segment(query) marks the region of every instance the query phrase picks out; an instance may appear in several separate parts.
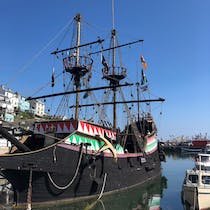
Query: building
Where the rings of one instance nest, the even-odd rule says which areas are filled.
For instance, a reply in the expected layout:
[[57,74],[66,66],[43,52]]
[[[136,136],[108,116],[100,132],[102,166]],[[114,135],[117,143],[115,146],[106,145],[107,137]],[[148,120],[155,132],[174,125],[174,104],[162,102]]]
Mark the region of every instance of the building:
[[25,112],[29,112],[41,117],[45,115],[45,103],[39,100],[26,101],[25,97],[24,97],[17,93],[18,92],[13,93],[11,89],[4,87],[6,86],[0,85],[0,119],[4,119],[2,120],[13,122],[14,120],[14,116],[20,111]]
[[14,107],[12,106],[8,97],[4,95],[0,94],[0,119],[2,119],[6,121],[13,122],[14,120]]
[[1,94],[0,95],[0,119],[4,119],[5,118],[5,114],[7,105],[7,103],[5,99],[5,96]]
[[34,115],[39,116],[41,117],[45,115],[45,106],[44,102],[43,102],[40,100],[31,100],[30,103],[30,110]]
[[29,112],[30,110],[30,103],[31,102],[27,101],[26,100],[24,97],[20,96],[19,96],[18,105],[19,110],[25,112]]

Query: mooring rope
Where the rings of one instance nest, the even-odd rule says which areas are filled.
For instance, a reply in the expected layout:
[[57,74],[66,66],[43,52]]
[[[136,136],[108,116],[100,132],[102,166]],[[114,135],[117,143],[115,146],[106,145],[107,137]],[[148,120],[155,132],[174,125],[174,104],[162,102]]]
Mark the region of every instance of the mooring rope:
[[82,146],[83,148],[83,142],[81,145],[81,149],[78,163],[76,169],[75,173],[73,177],[70,182],[66,185],[64,186],[60,186],[55,183],[51,176],[49,172],[47,172],[48,177],[51,182],[53,185],[55,187],[60,190],[64,190],[70,187],[74,181],[77,176],[81,162],[83,153]]
[[102,188],[99,196],[97,200],[100,200],[103,194],[105,187],[107,175],[107,172],[106,174],[105,172],[104,177]]
[[31,204],[32,192],[32,169],[30,169],[29,179],[29,183],[27,195],[27,206],[26,210],[31,210],[32,209],[31,205],[32,203]]

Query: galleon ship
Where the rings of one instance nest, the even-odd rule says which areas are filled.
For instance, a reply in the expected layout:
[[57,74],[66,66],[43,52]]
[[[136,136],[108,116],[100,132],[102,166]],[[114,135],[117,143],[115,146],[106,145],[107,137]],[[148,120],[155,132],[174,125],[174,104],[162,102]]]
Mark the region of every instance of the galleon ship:
[[[113,192],[143,183],[160,175],[161,171],[161,161],[165,157],[158,148],[157,129],[151,113],[149,107],[152,102],[163,102],[164,98],[150,99],[142,99],[141,95],[149,90],[145,75],[146,62],[141,55],[142,76],[141,81],[132,83],[122,82],[130,72],[123,66],[117,66],[116,50],[144,41],[142,40],[133,41],[125,44],[118,44],[116,30],[112,27],[111,34],[111,45],[107,48],[102,47],[98,52],[87,52],[86,48],[93,50],[93,45],[101,46],[104,40],[100,39],[86,44],[81,42],[81,15],[77,14],[74,18],[76,29],[76,37],[74,45],[62,50],[56,49],[52,54],[59,58],[63,66],[61,71],[69,83],[64,86],[65,91],[52,94],[28,98],[28,100],[45,99],[62,96],[60,104],[54,117],[50,119],[35,122],[33,130],[18,141],[1,126],[0,133],[15,146],[9,153],[0,156],[0,162],[1,174],[11,183],[14,193],[14,201],[17,206],[42,204],[66,201],[71,199],[84,198],[95,196],[99,198],[104,194]],[[94,87],[97,79],[93,77],[96,69],[101,76],[102,80],[107,85]],[[93,56],[101,53],[100,65],[94,66]],[[125,88],[131,89],[135,85],[136,94],[129,98]],[[57,82],[53,71],[52,80],[52,87]],[[105,53],[111,53],[109,62]],[[82,112],[90,107],[91,111]],[[103,95],[103,100],[97,101]],[[86,100],[91,97],[91,103]],[[143,103],[147,109],[143,110]],[[68,118],[67,113],[72,113]],[[68,111],[63,113],[64,108]]]

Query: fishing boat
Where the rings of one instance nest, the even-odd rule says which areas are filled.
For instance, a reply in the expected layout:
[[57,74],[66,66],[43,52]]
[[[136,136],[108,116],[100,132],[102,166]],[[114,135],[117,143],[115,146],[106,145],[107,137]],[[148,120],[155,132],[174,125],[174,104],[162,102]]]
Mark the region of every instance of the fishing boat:
[[[103,194],[113,192],[143,183],[160,175],[161,171],[161,159],[165,159],[163,153],[159,150],[157,138],[157,129],[150,110],[144,111],[139,106],[144,103],[148,107],[151,102],[163,102],[164,98],[150,99],[140,99],[140,92],[141,88],[145,88],[145,84],[136,82],[137,90],[136,99],[131,100],[127,100],[122,90],[124,88],[130,88],[134,85],[133,83],[121,82],[126,78],[127,72],[125,67],[116,67],[115,51],[120,48],[144,41],[142,40],[135,41],[120,45],[116,41],[116,31],[113,26],[111,33],[111,46],[108,48],[103,48],[98,52],[82,54],[82,49],[88,46],[99,45],[104,41],[101,39],[85,44],[81,43],[81,15],[77,14],[73,19],[77,27],[76,40],[76,44],[72,47],[52,52],[53,55],[62,57],[61,61],[63,65],[62,71],[69,76],[69,84],[65,87],[65,91],[52,94],[33,97],[29,97],[28,100],[34,100],[53,97],[62,96],[58,110],[60,111],[61,107],[74,112],[74,116],[67,117],[59,115],[46,120],[35,122],[33,131],[24,137],[24,141],[16,141],[15,137],[2,128],[0,128],[0,133],[17,147],[11,153],[0,156],[0,163],[1,173],[12,185],[14,192],[14,201],[17,206],[27,205],[29,210],[31,205],[50,204],[69,201],[73,199],[89,198],[93,196],[100,198]],[[100,71],[102,66],[102,79],[109,84],[105,86],[95,87],[91,87],[89,82],[83,89],[83,82],[93,80],[92,70],[94,61],[91,56],[97,53],[102,53]],[[99,91],[103,91],[106,99],[108,94],[112,95],[112,101],[106,101],[95,102],[91,98],[91,103],[83,104],[81,94],[84,93],[83,99],[91,96],[97,100],[97,97],[93,97],[93,93]],[[89,114],[90,120],[85,119],[85,114],[81,114],[81,109],[93,107],[96,114],[96,119],[93,118],[94,114]],[[111,105],[113,111],[108,113],[112,118],[112,122],[106,120],[105,109]],[[105,58],[105,52],[111,52],[112,64],[109,66]],[[118,105],[123,105],[125,111],[121,108],[120,115],[126,114],[126,119],[116,114]],[[137,104],[137,112],[132,113],[133,109],[128,106],[130,104]],[[68,101],[71,95],[75,96],[75,104],[71,98],[71,105]],[[119,127],[116,121],[120,121],[124,126]],[[53,87],[56,77],[52,76],[52,81]],[[120,92],[121,102],[116,96]],[[142,58],[142,64],[146,64]]]
[[188,206],[193,208],[194,209],[209,209],[210,207],[210,202],[209,198],[210,194],[210,177],[209,158],[209,154],[198,154],[195,161],[195,168],[186,171],[186,174],[183,185],[182,194],[183,203]]

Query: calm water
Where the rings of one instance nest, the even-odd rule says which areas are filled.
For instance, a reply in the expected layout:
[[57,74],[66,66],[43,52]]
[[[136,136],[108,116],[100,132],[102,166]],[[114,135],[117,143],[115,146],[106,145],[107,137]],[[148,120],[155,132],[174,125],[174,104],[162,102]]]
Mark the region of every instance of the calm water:
[[[184,156],[182,157],[174,155],[166,156],[166,162],[162,163],[162,176],[140,187],[137,187],[123,192],[108,196],[104,196],[100,201],[93,200],[85,201],[73,204],[69,204],[65,206],[55,206],[48,208],[31,208],[38,210],[44,209],[57,210],[139,210],[141,209],[146,210],[153,209],[152,207],[158,207],[154,209],[170,210],[180,210],[184,209],[181,200],[181,190],[186,168],[192,168],[194,164],[192,158]],[[0,207],[0,209],[5,209],[10,210],[11,208],[7,207],[7,208]]]
[[186,169],[189,169],[194,167],[194,161],[192,157],[186,156],[182,156],[182,157],[174,155],[175,156],[170,155],[172,156],[167,156],[166,161],[167,162],[162,163],[162,176],[165,176],[167,179],[167,188],[163,190],[163,194],[161,200],[161,208],[164,210],[180,210],[184,209],[184,208],[181,201],[181,191]]

